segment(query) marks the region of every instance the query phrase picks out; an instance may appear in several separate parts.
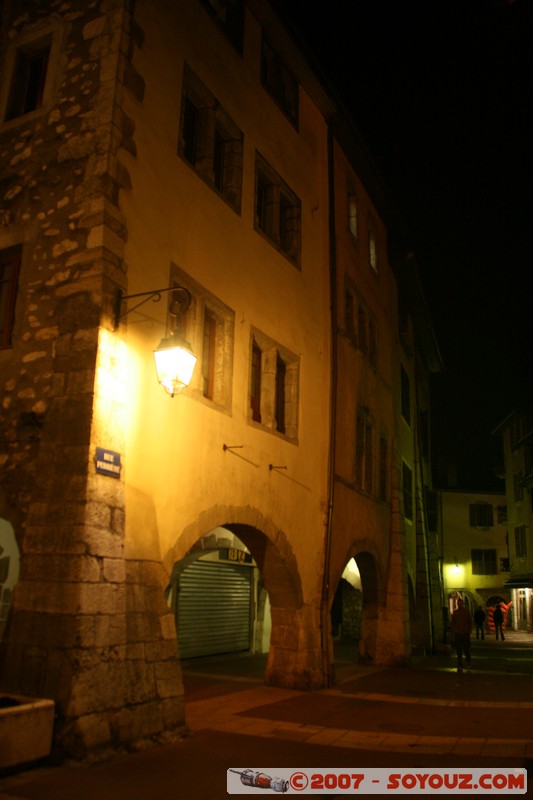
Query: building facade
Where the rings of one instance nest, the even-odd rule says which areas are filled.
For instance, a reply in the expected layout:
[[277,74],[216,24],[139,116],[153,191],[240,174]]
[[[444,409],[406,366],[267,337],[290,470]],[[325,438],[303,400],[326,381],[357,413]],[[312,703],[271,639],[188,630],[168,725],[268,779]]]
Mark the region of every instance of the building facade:
[[507,507],[509,578],[506,584],[506,590],[511,596],[513,604],[512,626],[516,629],[533,633],[533,535],[532,531],[533,515],[533,416],[530,408],[511,413],[499,426],[493,434],[501,436],[503,450],[505,473],[505,487]]
[[[351,128],[267,2],[159,1],[102,0],[61,3],[26,0],[3,14],[0,136],[1,382],[3,388],[0,513],[4,557],[0,686],[5,690],[56,701],[55,744],[74,757],[93,749],[180,733],[185,721],[180,659],[203,651],[268,650],[267,683],[312,690],[334,680],[331,611],[347,564],[356,564],[359,654],[378,663],[402,663],[416,646],[431,647],[440,595],[433,529],[428,522],[429,462],[429,374],[441,366],[411,256],[390,259],[394,217]],[[199,358],[190,384],[172,399],[156,381],[152,352],[174,330],[186,339]]]
[[472,614],[479,605],[487,613],[486,624],[490,624],[492,610],[499,603],[510,610],[512,606],[512,600],[507,584],[510,566],[507,539],[507,520],[506,499],[504,493],[490,492],[485,493],[456,490],[440,490],[438,494],[439,504],[440,529],[442,533],[442,563],[446,616],[448,620],[457,606],[458,599],[462,599]]

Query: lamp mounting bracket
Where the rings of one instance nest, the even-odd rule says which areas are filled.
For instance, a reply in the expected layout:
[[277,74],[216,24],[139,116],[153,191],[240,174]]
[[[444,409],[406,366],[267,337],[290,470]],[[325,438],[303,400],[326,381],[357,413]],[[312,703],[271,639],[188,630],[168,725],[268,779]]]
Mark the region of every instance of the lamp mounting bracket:
[[[177,316],[187,311],[191,302],[191,293],[184,287],[177,285],[149,291],[125,295],[120,288],[116,290],[114,305],[114,330],[117,330],[121,319],[127,316],[130,312],[135,310],[148,301],[159,302],[163,294],[170,292],[176,292],[176,298],[175,302],[179,307],[179,311],[174,312],[174,308],[170,310]],[[125,300],[144,298],[130,308],[122,313],[122,305]]]

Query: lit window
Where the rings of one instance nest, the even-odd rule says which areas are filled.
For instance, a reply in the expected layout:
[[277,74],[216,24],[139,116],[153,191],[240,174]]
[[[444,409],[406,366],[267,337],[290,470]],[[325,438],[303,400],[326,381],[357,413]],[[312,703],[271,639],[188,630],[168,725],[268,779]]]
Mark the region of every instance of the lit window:
[[378,267],[377,254],[377,244],[375,226],[373,220],[369,217],[368,226],[368,232],[369,254],[369,262],[371,267],[374,272],[377,272]]
[[347,198],[348,212],[348,228],[354,239],[357,239],[358,233],[358,211],[357,196],[354,188],[350,185],[348,188]]
[[4,349],[11,347],[15,310],[15,305],[17,293],[22,250],[21,247],[14,247],[0,251],[0,348]]
[[211,188],[215,189],[234,210],[240,214],[242,179],[243,134],[227,114],[218,101],[208,90],[187,65],[184,70],[184,83],[180,131],[178,150],[179,154]]
[[267,40],[263,38],[261,60],[261,79],[263,84],[273,98],[294,125],[297,125],[298,117],[298,83],[283,62],[278,54]]
[[256,230],[260,230],[269,240],[276,247],[295,264],[299,265],[300,253],[301,202],[270,166],[258,155],[256,165],[255,222]]
[[250,383],[249,399],[251,420],[292,440],[296,440],[298,432],[298,403],[299,361],[298,357],[259,331],[254,329],[252,333],[251,348]]

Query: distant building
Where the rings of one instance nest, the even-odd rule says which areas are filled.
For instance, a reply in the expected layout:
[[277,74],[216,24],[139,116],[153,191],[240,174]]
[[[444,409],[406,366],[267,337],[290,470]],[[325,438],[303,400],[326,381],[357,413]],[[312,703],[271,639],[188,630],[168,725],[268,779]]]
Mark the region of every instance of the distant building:
[[511,594],[514,612],[512,618],[512,624],[515,629],[533,632],[533,413],[530,407],[527,411],[514,411],[495,429],[494,434],[502,437],[505,472],[505,487],[507,502],[507,523],[508,531],[510,575],[505,588]]
[[[305,690],[334,682],[333,621],[357,641],[360,657],[381,664],[406,662],[415,648],[431,649],[442,630],[437,540],[431,510],[429,379],[442,366],[413,257],[402,243],[398,216],[350,120],[297,47],[267,0],[178,0],[174,2],[85,0],[62,4],[24,0],[4,7],[1,38],[0,135],[0,427],[0,523],[2,611],[0,689],[56,701],[55,741],[69,755],[174,734],[186,723],[180,657],[227,652],[269,651],[266,682]],[[184,388],[157,382],[152,351],[174,334],[188,341],[198,359],[192,378]]]
[[509,578],[509,561],[507,545],[505,495],[493,492],[482,493],[478,492],[440,490],[438,494],[440,507],[439,513],[442,542],[442,568],[446,615],[448,619],[456,608],[458,599],[462,598],[472,614],[479,604],[487,611],[501,601],[507,606],[511,599],[506,583]]

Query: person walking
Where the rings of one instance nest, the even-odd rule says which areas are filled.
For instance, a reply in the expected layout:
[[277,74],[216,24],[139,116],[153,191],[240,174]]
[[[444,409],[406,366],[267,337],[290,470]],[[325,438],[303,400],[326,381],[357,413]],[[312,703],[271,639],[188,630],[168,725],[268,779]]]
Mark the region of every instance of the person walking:
[[500,604],[497,604],[494,610],[493,615],[493,620],[495,628],[495,632],[496,640],[498,640],[498,633],[501,637],[502,642],[505,638],[503,630],[504,615]]
[[457,658],[457,672],[461,673],[463,670],[463,653],[464,653],[467,669],[471,664],[471,656],[470,639],[472,628],[472,619],[469,611],[464,606],[463,598],[459,598],[457,602],[457,607],[454,611],[451,618],[451,631],[455,646]]
[[474,620],[476,627],[476,639],[480,638],[484,641],[484,626],[486,615],[481,605],[480,604],[474,613]]

